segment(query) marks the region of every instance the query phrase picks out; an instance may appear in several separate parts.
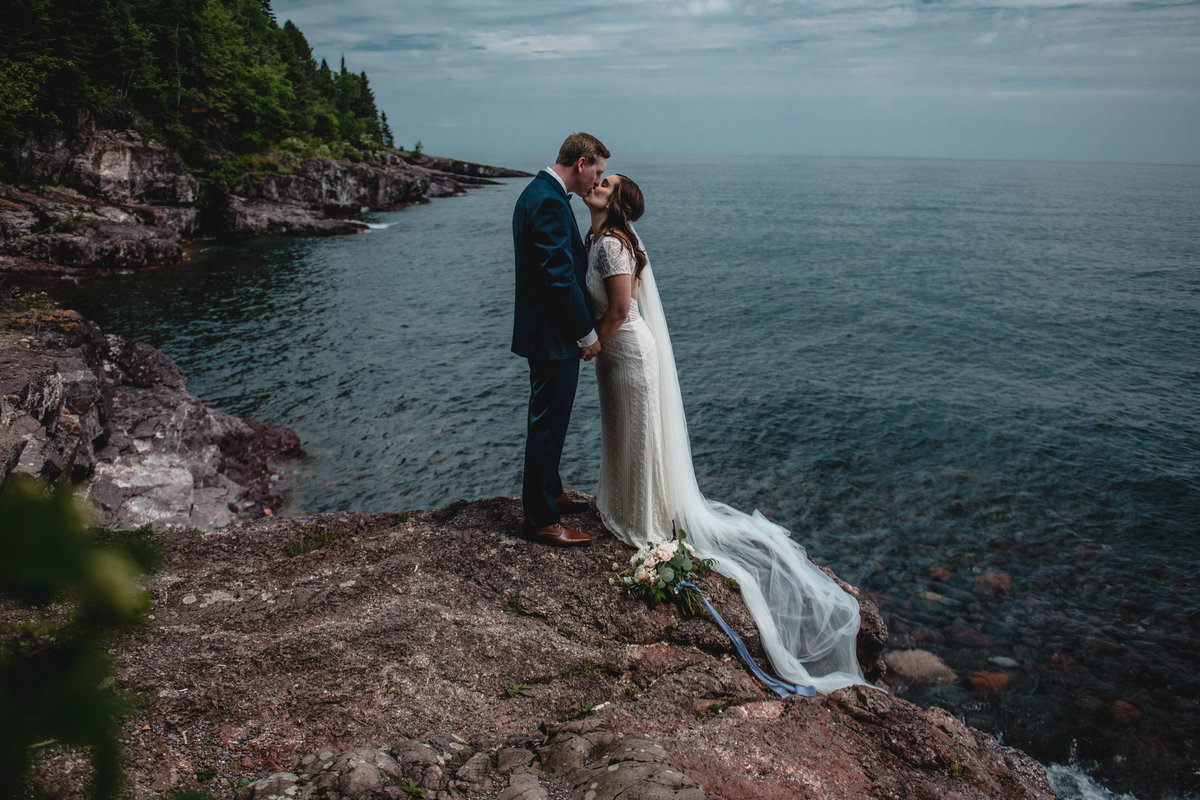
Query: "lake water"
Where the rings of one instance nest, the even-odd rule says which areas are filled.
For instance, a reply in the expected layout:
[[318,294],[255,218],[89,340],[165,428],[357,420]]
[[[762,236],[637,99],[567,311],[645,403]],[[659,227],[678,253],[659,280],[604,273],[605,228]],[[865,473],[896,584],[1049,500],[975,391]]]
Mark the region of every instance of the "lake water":
[[[1061,770],[1055,784],[1064,797],[1109,797],[1082,773],[1140,797],[1196,796],[1200,716],[1200,601],[1192,590],[1200,561],[1200,167],[920,160],[726,158],[610,160],[642,185],[649,208],[641,224],[671,325],[699,481],[708,497],[766,513],[791,530],[816,559],[874,595],[888,619],[893,646],[930,649],[958,672],[1004,672],[1008,690],[988,694],[963,683],[909,696],[940,705]],[[190,378],[189,390],[220,409],[293,427],[310,454],[287,479],[287,510],[295,514],[345,509],[384,512],[519,492],[527,385],[526,363],[509,353],[512,305],[511,208],[525,181],[514,181],[368,219],[383,227],[348,238],[264,240],[203,248],[182,265],[66,288],[61,299],[112,331],[145,340],[170,354]],[[585,366],[564,460],[564,477],[578,489],[593,492],[600,440],[594,377]],[[975,582],[990,571],[1011,577],[1007,591]],[[506,165],[533,171],[543,164],[534,159]]]

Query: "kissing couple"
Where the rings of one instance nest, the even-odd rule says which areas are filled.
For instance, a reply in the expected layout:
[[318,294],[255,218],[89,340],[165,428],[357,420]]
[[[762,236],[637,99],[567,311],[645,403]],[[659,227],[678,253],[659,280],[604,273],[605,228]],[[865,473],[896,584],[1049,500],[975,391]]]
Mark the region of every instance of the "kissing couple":
[[[582,361],[595,361],[602,424],[601,459],[596,501],[603,525],[620,540],[633,547],[670,540],[676,525],[684,530],[698,558],[713,558],[715,571],[736,581],[774,668],[781,678],[826,692],[864,681],[856,656],[859,610],[857,601],[811,561],[786,530],[755,511],[751,516],[703,497],[696,482],[675,362],[657,286],[645,247],[632,225],[644,212],[644,196],[634,180],[620,174],[603,177],[611,152],[595,136],[576,132],[565,139],[554,164],[540,171],[518,198],[513,217],[516,282],[513,352],[529,361],[530,395],[522,493],[525,538],[553,546],[590,545],[592,536],[562,524],[561,516],[587,508],[565,496],[559,466]],[[581,237],[570,203],[572,194],[582,197],[592,222],[585,239]]]

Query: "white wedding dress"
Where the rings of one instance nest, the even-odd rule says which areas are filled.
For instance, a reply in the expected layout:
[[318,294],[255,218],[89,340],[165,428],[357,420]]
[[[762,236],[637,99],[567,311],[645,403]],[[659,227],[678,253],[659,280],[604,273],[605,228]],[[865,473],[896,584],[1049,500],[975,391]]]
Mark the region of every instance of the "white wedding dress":
[[[716,571],[737,581],[775,672],[786,680],[827,693],[851,684],[865,684],[856,656],[859,613],[857,601],[812,562],[786,530],[755,511],[751,516],[703,497],[696,482],[674,357],[654,276],[648,263],[638,279],[628,320],[604,344],[596,362],[602,424],[602,450],[596,502],[604,525],[624,542],[634,546],[671,539],[673,525],[684,530],[698,557],[715,559]],[[586,292],[594,319],[601,318],[609,306],[605,277],[634,273],[634,258],[612,236],[603,236],[589,246]]]

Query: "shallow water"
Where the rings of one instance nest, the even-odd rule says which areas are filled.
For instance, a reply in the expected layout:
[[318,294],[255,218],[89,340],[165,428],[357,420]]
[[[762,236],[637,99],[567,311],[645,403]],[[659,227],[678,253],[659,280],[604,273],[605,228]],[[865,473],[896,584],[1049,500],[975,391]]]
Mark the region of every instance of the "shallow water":
[[[941,704],[1046,762],[1074,763],[1137,797],[1196,790],[1200,603],[1190,590],[1200,551],[1200,167],[860,159],[730,159],[610,163],[640,181],[650,209],[639,227],[650,251],[672,330],[700,485],[709,497],[769,514],[847,580],[872,592],[888,617],[893,646],[931,649],[957,670],[1007,671],[1011,688],[996,695],[947,686],[913,698]],[[63,300],[113,331],[144,339],[170,354],[190,378],[189,390],[221,409],[294,427],[311,454],[288,479],[288,511],[394,511],[519,491],[527,369],[509,350],[512,298],[511,207],[525,181],[509,181],[468,194],[366,219],[383,227],[345,239],[266,240],[202,248],[183,265],[66,288]],[[565,478],[585,492],[594,489],[599,435],[594,380],[585,367],[565,457]],[[987,590],[974,580],[990,570],[1011,576],[1010,590]],[[1122,699],[1143,716],[1124,725],[1113,721],[1112,704]],[[953,573],[947,581],[930,577],[934,566]]]

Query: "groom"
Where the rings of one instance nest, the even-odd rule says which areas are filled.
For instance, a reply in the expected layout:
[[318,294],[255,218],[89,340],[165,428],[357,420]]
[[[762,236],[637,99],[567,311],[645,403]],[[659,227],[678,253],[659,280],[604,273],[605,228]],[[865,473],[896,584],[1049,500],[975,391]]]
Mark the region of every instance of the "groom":
[[591,360],[601,349],[585,299],[583,287],[587,265],[586,256],[569,199],[572,192],[583,197],[599,184],[610,153],[598,139],[586,133],[573,133],[563,142],[555,164],[540,171],[519,197],[514,210],[513,227],[516,267],[516,297],[512,352],[529,360],[531,386],[522,491],[525,536],[534,541],[560,546],[588,545],[592,536],[561,524],[561,514],[583,510],[586,506],[564,497],[559,465],[577,385],[580,359]]

